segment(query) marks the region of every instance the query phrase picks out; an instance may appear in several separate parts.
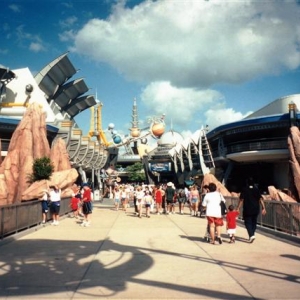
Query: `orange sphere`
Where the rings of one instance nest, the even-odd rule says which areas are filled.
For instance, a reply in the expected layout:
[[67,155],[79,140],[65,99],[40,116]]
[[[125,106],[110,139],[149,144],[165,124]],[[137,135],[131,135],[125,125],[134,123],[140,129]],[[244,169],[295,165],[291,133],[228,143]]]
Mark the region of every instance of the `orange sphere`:
[[131,131],[131,136],[135,138],[140,136],[140,130],[137,128],[132,128]]
[[155,137],[159,137],[164,133],[165,129],[165,125],[162,123],[154,123],[151,128],[152,133]]

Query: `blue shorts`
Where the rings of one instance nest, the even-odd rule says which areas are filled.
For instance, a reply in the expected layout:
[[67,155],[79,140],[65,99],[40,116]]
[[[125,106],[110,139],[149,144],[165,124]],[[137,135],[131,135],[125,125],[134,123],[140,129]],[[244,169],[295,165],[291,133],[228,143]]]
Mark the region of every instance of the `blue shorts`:
[[120,199],[115,199],[115,203],[120,203]]
[[197,203],[198,202],[198,198],[192,198],[191,201],[193,203]]
[[92,212],[92,203],[90,202],[83,202],[83,205],[82,210],[83,214],[88,215],[86,214],[91,214]]
[[52,202],[51,205],[50,209],[51,213],[55,214],[59,214],[60,210],[60,201],[56,201],[58,202]]
[[49,209],[47,201],[43,200],[41,201],[42,209],[42,213],[47,213]]

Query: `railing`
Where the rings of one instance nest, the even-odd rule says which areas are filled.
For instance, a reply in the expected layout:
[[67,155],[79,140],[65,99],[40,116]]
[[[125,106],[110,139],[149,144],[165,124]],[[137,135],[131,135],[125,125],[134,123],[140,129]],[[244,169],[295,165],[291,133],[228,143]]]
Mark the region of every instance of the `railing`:
[[[0,239],[12,234],[17,233],[35,226],[39,225],[42,221],[42,209],[40,201],[32,201],[28,202],[2,206],[0,208]],[[61,200],[60,213],[61,216],[67,214],[71,211],[70,205],[70,198],[65,198]],[[50,220],[51,216],[49,211],[47,215],[47,220]]]
[[[248,151],[252,151],[257,150],[255,151],[270,150],[288,150],[287,141],[285,138],[284,140],[280,139],[275,140],[273,139],[269,139],[271,140],[259,141],[245,141],[237,143],[231,144],[227,144],[227,146],[223,148],[222,154],[225,155],[241,152]],[[219,150],[217,149],[213,149],[212,152],[213,157],[219,157],[220,155]]]
[[[273,200],[269,201],[264,200],[264,203],[266,208],[267,214],[263,216],[260,212],[258,218],[258,225],[269,229],[275,232],[278,232],[293,236],[300,237],[300,203],[291,203]],[[235,197],[225,197],[227,206],[232,204],[237,207],[239,199]],[[242,219],[243,212],[241,208],[239,218]]]
[[[38,225],[42,222],[42,210],[40,201],[33,201],[17,204],[7,205],[0,207],[0,240],[8,236],[22,231]],[[270,229],[274,234],[277,232],[283,233],[291,236],[300,237],[300,203],[291,203],[276,201],[264,201],[267,212],[268,213],[264,216],[260,213],[258,217],[258,225]],[[70,201],[70,198],[66,198],[61,200],[60,215],[61,216],[68,214],[71,210],[69,205]],[[232,204],[237,207],[239,199],[235,197],[225,197],[227,206]],[[239,218],[242,219],[242,209],[241,209]],[[51,219],[50,213],[48,213],[47,220]]]

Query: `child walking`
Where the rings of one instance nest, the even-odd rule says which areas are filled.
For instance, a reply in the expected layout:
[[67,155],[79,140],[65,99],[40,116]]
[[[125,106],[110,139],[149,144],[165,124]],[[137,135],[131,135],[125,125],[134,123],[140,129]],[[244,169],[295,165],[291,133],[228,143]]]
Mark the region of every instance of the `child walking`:
[[227,232],[229,236],[230,240],[230,243],[234,243],[235,242],[236,226],[236,219],[239,214],[240,213],[236,210],[234,210],[234,206],[232,205],[231,204],[228,208],[228,211],[226,216],[227,226]]

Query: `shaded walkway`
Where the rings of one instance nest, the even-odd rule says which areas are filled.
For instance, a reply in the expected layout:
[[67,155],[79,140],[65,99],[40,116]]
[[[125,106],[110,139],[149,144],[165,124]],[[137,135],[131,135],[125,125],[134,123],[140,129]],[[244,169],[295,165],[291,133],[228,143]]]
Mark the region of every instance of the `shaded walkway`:
[[9,243],[0,243],[0,299],[47,299],[172,299],[298,299],[300,291],[300,255],[299,246],[267,237],[258,233],[256,241],[250,245],[246,240],[247,234],[243,227],[238,228],[238,238],[236,244],[229,244],[226,240],[225,228],[223,235],[225,242],[221,245],[210,245],[203,240],[207,220],[184,215],[152,215],[150,219],[135,217],[131,208],[127,214],[121,211],[113,211],[107,199],[105,204],[95,203],[92,226],[87,228],[79,225],[75,219],[69,218],[62,219],[59,226],[41,226],[36,230]]

